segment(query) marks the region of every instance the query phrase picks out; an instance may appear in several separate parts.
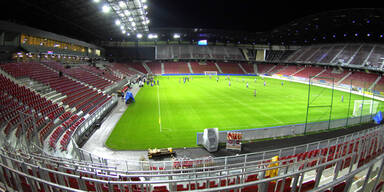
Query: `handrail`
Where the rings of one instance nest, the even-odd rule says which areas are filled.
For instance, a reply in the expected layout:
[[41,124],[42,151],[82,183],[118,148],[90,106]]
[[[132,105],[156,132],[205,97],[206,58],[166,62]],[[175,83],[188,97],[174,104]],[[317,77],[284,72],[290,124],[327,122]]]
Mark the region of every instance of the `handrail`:
[[[309,146],[322,143],[328,142],[328,146],[329,146],[331,141],[334,140],[336,141],[335,145],[358,138],[362,135],[364,134],[368,134],[377,130],[383,127],[384,127],[383,125],[379,125],[379,126],[357,132],[351,133],[347,135],[337,137],[309,143],[308,144],[300,145],[292,147],[287,147],[279,149],[270,150],[266,151],[250,153],[237,155],[235,156],[229,156],[223,157],[211,158],[212,161],[225,161],[226,159],[233,158],[244,158],[246,162],[246,157],[253,155],[262,155],[264,160],[264,158],[265,154],[274,152],[279,154],[280,152],[281,151],[291,149],[296,149],[301,147],[306,148]],[[143,162],[130,160],[122,160],[122,161],[126,163],[135,163],[139,165],[143,163],[147,165],[151,165],[151,161],[147,162]],[[193,161],[203,161],[208,159],[206,158],[196,158],[198,159],[181,160],[178,162]],[[158,164],[163,163],[170,165],[168,164],[173,164],[174,161],[161,161],[160,163],[158,162],[154,162],[154,164]],[[185,168],[183,169],[175,169],[178,170],[182,170],[187,171],[192,169],[188,168]],[[110,163],[111,160],[114,161],[121,161],[121,160],[107,159],[106,160]],[[80,149],[80,151],[86,152],[93,155],[93,154],[83,149]],[[209,168],[212,166],[207,166],[204,168]],[[98,158],[103,158],[101,157],[95,156]],[[143,169],[141,172],[145,172]]]
[[6,166],[2,163],[0,161],[0,165],[1,167],[18,174],[23,176],[37,181],[48,185],[56,188],[63,189],[69,191],[81,192],[84,190],[80,190],[72,188],[54,183],[41,179],[37,177],[31,176],[30,175],[14,169]]
[[[216,170],[203,172],[196,172],[180,174],[180,173],[169,174],[147,175],[131,175],[130,176],[128,172],[124,172],[128,175],[123,175],[121,176],[136,177],[156,177],[175,176],[179,176],[200,175],[204,175],[206,174],[211,175],[211,173],[218,173],[224,171],[228,171],[242,169],[249,169],[254,168],[258,169],[256,171],[246,172],[241,173],[241,175],[254,173],[271,169],[275,169],[273,168],[265,169],[259,167],[264,165],[268,165],[270,163],[262,164],[258,164],[249,166],[243,163],[238,163],[243,165],[242,167],[238,167],[223,169]],[[306,159],[298,162],[299,161],[295,161],[292,163],[286,163],[289,165],[295,165],[299,164],[300,165],[305,164],[310,161],[312,161],[315,159],[319,160],[328,156],[324,156],[320,155],[318,156],[310,159]],[[341,159],[345,159],[351,156],[360,153],[353,150],[351,154],[342,157],[338,157],[335,159],[331,161],[326,162],[326,163],[333,162],[337,161]],[[3,155],[5,154],[0,154],[2,157],[19,162],[20,163],[26,162],[19,160]],[[103,170],[106,172],[125,173],[118,170]],[[278,166],[274,168],[278,168],[286,167],[284,164],[283,166]],[[359,148],[362,148],[363,143],[362,142],[358,144],[361,145]],[[207,169],[203,167],[201,168],[196,168],[193,170],[200,169]],[[224,165],[222,166],[217,166],[220,167],[226,167],[229,165]],[[186,171],[184,170],[171,170],[174,171]],[[33,164],[25,163],[31,166],[34,166],[32,165]],[[319,166],[320,164],[324,164],[325,163],[320,163],[316,165]],[[288,162],[283,160],[282,160],[281,162]],[[62,167],[67,169],[69,167]],[[98,169],[95,166],[94,169]],[[78,170],[76,169],[76,171],[80,171]]]

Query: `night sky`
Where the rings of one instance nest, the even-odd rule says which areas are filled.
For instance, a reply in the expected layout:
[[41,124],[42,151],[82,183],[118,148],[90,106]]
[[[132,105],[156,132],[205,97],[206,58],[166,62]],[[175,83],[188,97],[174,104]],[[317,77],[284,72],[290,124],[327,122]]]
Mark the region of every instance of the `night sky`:
[[[344,9],[331,6],[330,1],[312,2],[308,1],[304,2],[270,0],[239,0],[235,1],[223,0],[147,0],[148,6],[148,17],[151,21],[149,26],[150,30],[158,28],[200,28],[255,32],[268,32],[282,25],[287,24],[298,18],[331,10]],[[1,0],[0,5],[5,11],[0,12],[0,19],[25,25],[90,42],[97,40],[122,39],[121,30],[115,26],[113,14],[108,15],[101,13],[100,7],[103,3],[97,4],[90,0]]]
[[339,8],[322,8],[317,6],[311,8],[295,7],[295,3],[291,4],[275,1],[268,3],[256,0],[241,0],[235,1],[213,0],[151,0],[149,3],[149,17],[151,20],[151,27],[156,28],[170,27],[181,28],[203,28],[218,29],[241,30],[252,32],[262,32],[269,31],[281,25],[289,23],[295,19],[329,10],[341,9]]

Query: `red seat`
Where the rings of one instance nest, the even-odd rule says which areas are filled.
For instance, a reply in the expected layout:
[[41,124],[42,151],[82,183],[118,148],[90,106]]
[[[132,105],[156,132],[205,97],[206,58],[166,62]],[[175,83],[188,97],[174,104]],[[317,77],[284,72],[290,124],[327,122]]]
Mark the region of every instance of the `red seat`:
[[168,190],[166,186],[155,186],[153,192],[168,192]]
[[257,192],[258,190],[258,186],[256,185],[253,185],[245,187],[242,189],[242,192]]
[[306,182],[302,184],[300,191],[300,192],[304,192],[309,191],[314,188],[315,184],[315,181],[313,180]]
[[343,182],[337,185],[333,188],[333,192],[343,192],[346,185],[346,184],[347,183]]

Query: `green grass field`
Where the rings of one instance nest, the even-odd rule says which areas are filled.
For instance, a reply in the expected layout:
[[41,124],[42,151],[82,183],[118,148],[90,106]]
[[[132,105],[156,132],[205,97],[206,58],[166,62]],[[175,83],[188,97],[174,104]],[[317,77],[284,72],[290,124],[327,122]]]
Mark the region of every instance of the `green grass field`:
[[[166,77],[157,77],[160,82],[160,86],[144,86],[135,97],[136,102],[130,105],[113,130],[106,143],[109,148],[117,150],[133,150],[170,147],[176,148],[196,146],[196,132],[201,132],[206,128],[218,127],[220,131],[268,127],[304,123],[306,119],[308,92],[308,85],[286,81],[282,84],[282,80],[269,79],[265,78],[266,86],[260,76],[255,82],[255,77],[231,77],[231,87],[224,76],[220,76],[219,82],[216,81],[216,77],[200,76],[193,76],[189,82],[183,83],[180,76]],[[334,90],[333,97],[332,119],[346,118],[348,110],[349,93]],[[310,106],[329,106],[331,102],[332,89],[311,86],[310,101]],[[329,107],[310,108],[309,122],[329,120]],[[354,100],[363,100],[362,96],[352,95],[349,115],[352,116]],[[343,95],[345,102],[340,102]],[[247,89],[246,82],[250,85]],[[256,89],[256,96],[253,95]]]

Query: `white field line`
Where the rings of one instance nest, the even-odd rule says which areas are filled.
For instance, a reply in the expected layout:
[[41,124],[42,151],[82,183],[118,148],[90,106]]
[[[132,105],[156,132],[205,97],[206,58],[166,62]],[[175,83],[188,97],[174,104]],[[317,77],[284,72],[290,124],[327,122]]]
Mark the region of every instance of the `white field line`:
[[157,86],[157,90],[158,102],[158,110],[159,118],[160,132],[162,132],[161,116],[161,114],[160,102],[159,95],[159,86]]

